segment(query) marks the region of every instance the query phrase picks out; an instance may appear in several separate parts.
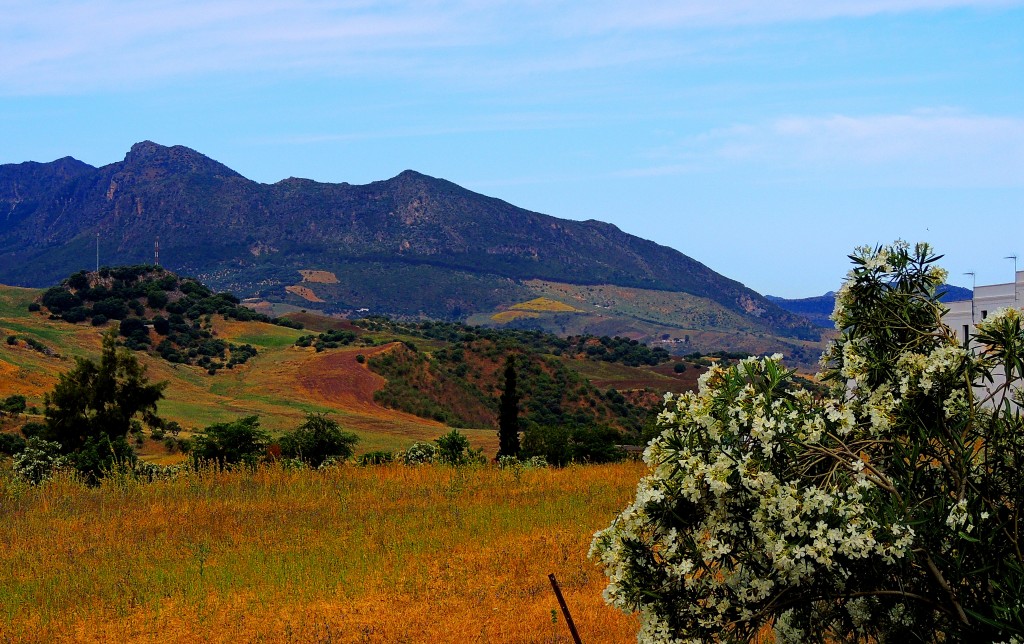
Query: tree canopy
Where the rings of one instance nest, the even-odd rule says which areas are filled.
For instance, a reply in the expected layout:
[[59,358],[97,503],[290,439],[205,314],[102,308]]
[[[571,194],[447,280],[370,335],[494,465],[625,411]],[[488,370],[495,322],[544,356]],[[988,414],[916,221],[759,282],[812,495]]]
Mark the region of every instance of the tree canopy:
[[59,443],[61,452],[70,456],[76,467],[91,478],[98,478],[115,463],[133,460],[135,455],[125,439],[135,423],[143,422],[152,426],[159,426],[163,423],[157,415],[157,404],[167,383],[148,383],[146,370],[128,350],[116,346],[116,332],[104,335],[100,363],[77,357],[75,367],[61,375],[53,390],[45,396],[45,429],[40,438]]
[[194,462],[199,464],[211,462],[223,467],[239,464],[253,466],[264,460],[271,436],[260,428],[259,416],[253,415],[230,422],[218,423],[205,428],[194,440],[190,454]]
[[302,424],[294,431],[283,436],[279,441],[283,456],[300,460],[315,468],[331,460],[346,460],[352,456],[354,446],[359,440],[355,434],[343,431],[339,423],[323,414],[308,413]]

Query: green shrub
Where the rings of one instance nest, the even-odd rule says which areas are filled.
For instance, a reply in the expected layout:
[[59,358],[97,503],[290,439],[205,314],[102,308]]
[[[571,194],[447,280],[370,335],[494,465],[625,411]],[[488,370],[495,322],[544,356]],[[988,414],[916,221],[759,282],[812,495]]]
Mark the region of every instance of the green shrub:
[[52,313],[59,315],[63,312],[82,305],[82,300],[76,295],[60,287],[51,287],[42,295],[42,304],[46,306]]
[[0,411],[2,411],[14,415],[18,415],[24,413],[27,406],[27,402],[24,395],[16,394],[12,394],[0,402]]
[[541,425],[530,423],[523,434],[521,454],[525,457],[539,457],[552,464],[562,466],[572,463],[600,463],[621,461],[625,455],[617,444],[623,441],[621,435],[616,429],[602,426],[568,425]]
[[152,321],[154,330],[158,335],[165,336],[170,332],[170,323],[165,317],[158,315],[153,317]]
[[125,301],[114,297],[109,297],[95,303],[92,309],[93,315],[100,314],[104,315],[109,319],[114,319],[121,320],[129,316],[129,308]]
[[89,315],[89,310],[82,306],[77,306],[65,311],[61,316],[66,321],[72,323],[77,323],[85,321]]
[[359,440],[355,434],[344,432],[338,423],[322,414],[308,413],[304,422],[296,430],[281,437],[279,442],[282,456],[302,461],[314,468],[318,468],[329,460],[345,460],[352,456],[354,446]]
[[435,440],[437,445],[436,458],[438,462],[457,466],[486,460],[482,454],[482,450],[474,452],[471,448],[468,438],[455,429]]
[[37,436],[42,436],[46,429],[46,425],[38,422],[28,422],[22,426],[21,431],[22,435],[26,438],[31,438]]
[[0,433],[0,453],[6,454],[12,456],[21,452],[26,446],[26,440],[20,436],[14,434]]
[[242,418],[232,422],[214,424],[204,429],[193,441],[191,447],[191,457],[196,464],[211,462],[223,467],[239,464],[254,466],[265,458],[266,450],[270,440],[270,435],[260,428],[259,417],[254,415]]
[[163,291],[156,290],[148,293],[147,298],[147,305],[152,309],[158,309],[156,310],[164,309],[168,303],[168,295]]

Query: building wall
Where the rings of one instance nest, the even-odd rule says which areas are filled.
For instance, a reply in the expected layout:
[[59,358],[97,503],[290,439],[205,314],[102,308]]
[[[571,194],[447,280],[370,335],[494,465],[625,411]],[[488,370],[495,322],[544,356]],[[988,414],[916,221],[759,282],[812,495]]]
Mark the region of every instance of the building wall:
[[972,300],[968,300],[948,303],[949,311],[944,317],[945,323],[953,329],[964,344],[975,331],[975,324],[997,310],[1009,307],[1024,308],[1024,271],[1017,271],[1014,283],[979,286],[975,287]]
[[[951,327],[965,346],[969,344],[976,347],[976,343],[970,342],[970,337],[975,331],[975,324],[999,309],[1013,307],[1024,309],[1024,270],[1015,273],[1015,283],[1000,284],[975,287],[972,300],[947,303],[949,310],[942,320]],[[994,382],[986,387],[975,387],[975,394],[984,400],[995,388],[1005,382],[1005,376],[1000,369],[993,373]],[[988,400],[984,402],[988,406],[997,406],[1000,400]]]

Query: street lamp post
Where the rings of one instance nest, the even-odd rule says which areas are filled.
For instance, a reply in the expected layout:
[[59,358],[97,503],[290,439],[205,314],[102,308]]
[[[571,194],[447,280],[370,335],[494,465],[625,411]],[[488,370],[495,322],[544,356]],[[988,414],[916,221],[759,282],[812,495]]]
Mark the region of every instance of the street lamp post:
[[1017,275],[1017,260],[1018,258],[1016,254],[1009,255],[1003,259],[1012,259],[1014,263],[1014,269],[1012,279],[1014,294],[1014,301],[1016,306],[1017,298],[1017,289],[1016,285]]
[[972,278],[972,287],[971,304],[972,310],[971,323],[973,327],[975,320],[975,307],[974,300],[975,298],[974,291],[976,287],[976,276],[974,271],[964,273],[964,275],[970,275]]

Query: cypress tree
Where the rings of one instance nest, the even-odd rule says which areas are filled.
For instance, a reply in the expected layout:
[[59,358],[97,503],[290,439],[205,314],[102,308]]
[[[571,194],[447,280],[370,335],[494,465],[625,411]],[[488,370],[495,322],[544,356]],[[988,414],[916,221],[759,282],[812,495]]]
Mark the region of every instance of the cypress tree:
[[504,388],[500,398],[498,438],[499,436],[499,443],[498,457],[505,456],[518,456],[520,450],[518,409],[519,397],[516,390],[516,374],[513,356],[508,356],[506,363]]

